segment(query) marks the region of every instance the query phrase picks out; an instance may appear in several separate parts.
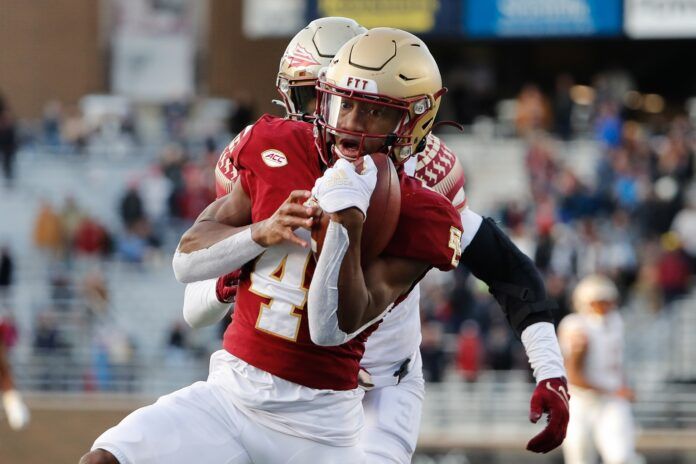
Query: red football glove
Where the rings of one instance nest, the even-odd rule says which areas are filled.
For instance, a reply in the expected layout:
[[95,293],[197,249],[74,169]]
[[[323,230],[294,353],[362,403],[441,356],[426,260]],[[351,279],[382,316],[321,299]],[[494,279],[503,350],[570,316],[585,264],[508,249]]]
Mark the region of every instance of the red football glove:
[[234,301],[239,283],[239,279],[241,275],[241,270],[237,270],[219,278],[216,285],[216,295],[218,300],[223,303],[232,303]]
[[534,390],[531,400],[531,405],[529,418],[532,423],[536,423],[541,418],[543,413],[548,413],[548,423],[544,430],[531,439],[527,445],[527,450],[539,453],[546,453],[561,445],[565,437],[569,418],[569,397],[567,383],[564,378],[552,378],[541,381]]

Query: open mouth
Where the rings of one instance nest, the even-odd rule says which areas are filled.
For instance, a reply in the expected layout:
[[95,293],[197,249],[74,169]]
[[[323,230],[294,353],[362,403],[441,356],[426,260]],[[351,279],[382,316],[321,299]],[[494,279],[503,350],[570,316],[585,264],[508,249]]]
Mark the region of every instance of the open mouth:
[[351,160],[355,160],[360,157],[360,145],[359,140],[349,138],[341,137],[336,143],[335,148],[338,155],[344,158]]

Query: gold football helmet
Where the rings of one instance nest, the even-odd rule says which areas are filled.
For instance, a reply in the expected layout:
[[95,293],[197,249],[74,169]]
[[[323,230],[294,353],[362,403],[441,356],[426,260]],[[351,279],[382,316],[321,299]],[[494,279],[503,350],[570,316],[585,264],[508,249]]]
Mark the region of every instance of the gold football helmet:
[[314,20],[306,27],[296,34],[287,47],[281,59],[276,82],[276,87],[282,98],[281,104],[285,107],[288,117],[300,119],[303,115],[314,113],[315,109],[316,90],[315,85],[320,70],[328,65],[342,45],[352,38],[367,31],[352,19],[340,17],[326,17]]
[[[442,84],[439,68],[424,42],[410,33],[398,29],[386,28],[375,28],[347,42],[338,52],[317,82],[318,95],[317,116],[317,141],[325,162],[330,164],[335,155],[351,160],[375,150],[389,154],[398,165],[422,149],[425,137],[431,131],[440,103],[440,98],[446,91]],[[387,118],[393,126],[387,128],[383,125],[365,124],[348,124],[346,120],[354,118],[362,122],[371,118]],[[370,128],[379,128],[379,132],[369,132]]]

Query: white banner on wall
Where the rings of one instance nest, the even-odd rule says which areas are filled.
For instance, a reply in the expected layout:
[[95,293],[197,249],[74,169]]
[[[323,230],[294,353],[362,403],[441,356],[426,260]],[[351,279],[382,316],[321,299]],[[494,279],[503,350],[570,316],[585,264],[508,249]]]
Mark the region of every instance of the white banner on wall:
[[141,101],[164,102],[188,97],[194,95],[194,53],[192,41],[184,36],[128,36],[122,35],[115,38],[113,43],[112,88],[115,93]]
[[305,0],[245,0],[243,6],[243,29],[245,37],[253,39],[267,37],[292,37],[306,25],[305,10]]
[[628,36],[634,38],[683,38],[696,37],[696,0],[625,0],[624,13],[625,32]]

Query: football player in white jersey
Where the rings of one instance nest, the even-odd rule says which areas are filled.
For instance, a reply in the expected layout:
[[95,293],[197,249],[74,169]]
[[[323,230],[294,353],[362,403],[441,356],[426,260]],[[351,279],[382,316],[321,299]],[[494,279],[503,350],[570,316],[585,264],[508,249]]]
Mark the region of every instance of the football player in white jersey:
[[573,294],[574,313],[564,318],[559,327],[559,337],[566,364],[572,397],[570,401],[571,418],[563,448],[566,464],[588,464],[596,462],[597,450],[604,464],[627,464],[636,462],[633,421],[629,403],[633,398],[633,392],[626,386],[623,369],[623,324],[621,316],[616,309],[618,294],[616,287],[612,281],[602,275],[589,275],[580,281]]
[[[552,411],[552,424],[528,445],[529,450],[546,453],[560,444],[565,434],[566,412],[564,371],[541,278],[529,259],[520,252],[492,222],[471,211],[466,204],[464,172],[460,162],[438,137],[429,133],[419,152],[404,165],[406,172],[447,197],[461,213],[464,230],[461,245],[463,259],[473,273],[491,285],[492,292],[503,306],[513,327],[522,339],[540,387],[535,392],[530,418],[536,423],[543,411]],[[419,347],[420,341],[419,289],[417,285],[407,298],[386,316],[376,332],[369,337],[362,363],[361,380],[366,392],[363,402],[366,419],[361,442],[370,463],[409,463],[417,443],[424,392],[424,384]],[[282,57],[276,83],[288,118],[311,119],[315,104],[315,83],[322,68],[328,64],[342,44],[360,27],[354,21],[343,18],[322,18],[311,23],[293,38]],[[236,283],[233,274],[187,285],[183,316],[192,327],[200,327],[218,322],[229,310]],[[215,170],[218,195],[230,192],[235,180],[225,150]]]

